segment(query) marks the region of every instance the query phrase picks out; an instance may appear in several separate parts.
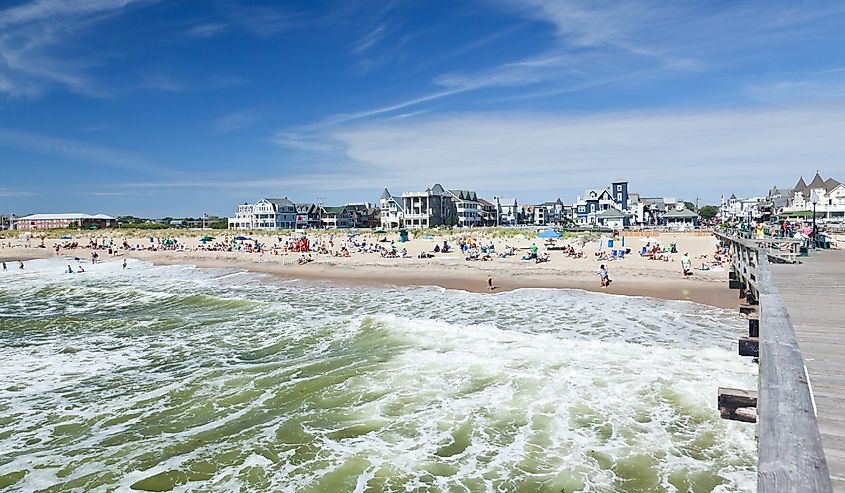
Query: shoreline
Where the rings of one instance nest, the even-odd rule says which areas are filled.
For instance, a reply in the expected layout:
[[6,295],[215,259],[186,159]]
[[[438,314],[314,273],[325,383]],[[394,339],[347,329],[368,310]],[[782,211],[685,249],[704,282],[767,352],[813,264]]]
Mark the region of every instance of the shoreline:
[[328,282],[350,286],[390,287],[420,287],[433,286],[445,289],[492,294],[527,288],[554,289],[575,289],[591,292],[693,302],[719,308],[733,309],[738,307],[741,300],[724,283],[707,281],[638,278],[633,282],[624,278],[616,278],[609,288],[600,288],[598,278],[591,279],[580,276],[504,276],[493,270],[495,291],[488,291],[486,284],[486,273],[481,272],[476,276],[455,272],[448,274],[425,272],[375,272],[371,270],[333,267],[329,270],[318,264],[301,266],[293,264],[285,266],[275,263],[190,258],[180,259],[128,254],[128,258],[147,261],[155,265],[190,265],[200,268],[238,269],[254,273],[269,274],[281,279],[311,282]]

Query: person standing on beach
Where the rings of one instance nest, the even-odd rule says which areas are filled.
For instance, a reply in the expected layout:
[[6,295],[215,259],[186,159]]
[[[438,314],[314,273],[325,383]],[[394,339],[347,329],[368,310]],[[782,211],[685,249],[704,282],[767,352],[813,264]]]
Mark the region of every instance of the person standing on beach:
[[691,261],[689,258],[688,253],[684,253],[684,254],[681,260],[681,264],[683,271],[684,277],[693,275],[691,268]]
[[488,289],[489,291],[493,291],[494,290],[493,281],[493,277],[492,275],[488,275],[487,280]]
[[608,272],[604,264],[602,264],[599,271],[600,283],[600,287],[608,287],[612,281],[609,278]]
[[7,270],[7,266],[4,260],[2,263],[2,269],[5,273]]

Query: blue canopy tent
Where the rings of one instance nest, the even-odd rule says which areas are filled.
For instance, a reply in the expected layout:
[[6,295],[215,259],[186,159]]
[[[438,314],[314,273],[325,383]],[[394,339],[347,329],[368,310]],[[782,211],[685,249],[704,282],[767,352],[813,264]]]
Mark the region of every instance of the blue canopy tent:
[[237,236],[233,239],[236,241],[252,241],[252,238],[243,236]]
[[539,234],[539,238],[543,238],[546,239],[546,238],[557,239],[561,237],[561,234],[557,232],[554,230],[549,229],[544,231]]

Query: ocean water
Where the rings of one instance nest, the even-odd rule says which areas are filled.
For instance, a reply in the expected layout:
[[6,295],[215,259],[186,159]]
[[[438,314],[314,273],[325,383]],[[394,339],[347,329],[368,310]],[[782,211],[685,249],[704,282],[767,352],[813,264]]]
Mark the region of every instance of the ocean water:
[[180,266],[156,267],[134,260],[125,271],[116,263],[88,265],[84,274],[64,274],[66,260],[29,261],[25,271],[0,272],[0,491],[177,491],[390,492],[419,491],[470,492],[726,492],[755,490],[756,456],[753,425],[723,421],[715,410],[717,386],[755,387],[756,368],[736,354],[735,341],[743,326],[735,312],[689,303],[564,290],[526,290],[488,295],[429,288],[358,288],[284,281],[257,274]]

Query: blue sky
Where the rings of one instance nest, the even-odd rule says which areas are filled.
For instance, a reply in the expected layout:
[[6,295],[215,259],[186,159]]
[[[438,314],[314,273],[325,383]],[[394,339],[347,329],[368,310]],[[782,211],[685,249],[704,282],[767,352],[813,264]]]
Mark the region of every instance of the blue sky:
[[773,185],[793,185],[799,174],[845,177],[845,2],[688,2],[527,0],[262,2],[231,0],[2,0],[0,12],[0,213],[84,211],[153,216],[169,215],[230,214],[237,203],[272,196],[333,204],[377,199],[385,185],[395,193],[426,188],[437,181],[450,188],[475,189],[483,196],[514,195],[524,203],[558,198],[570,202],[587,187],[605,186],[618,177],[628,179],[633,192],[714,202],[722,194],[759,195]]

